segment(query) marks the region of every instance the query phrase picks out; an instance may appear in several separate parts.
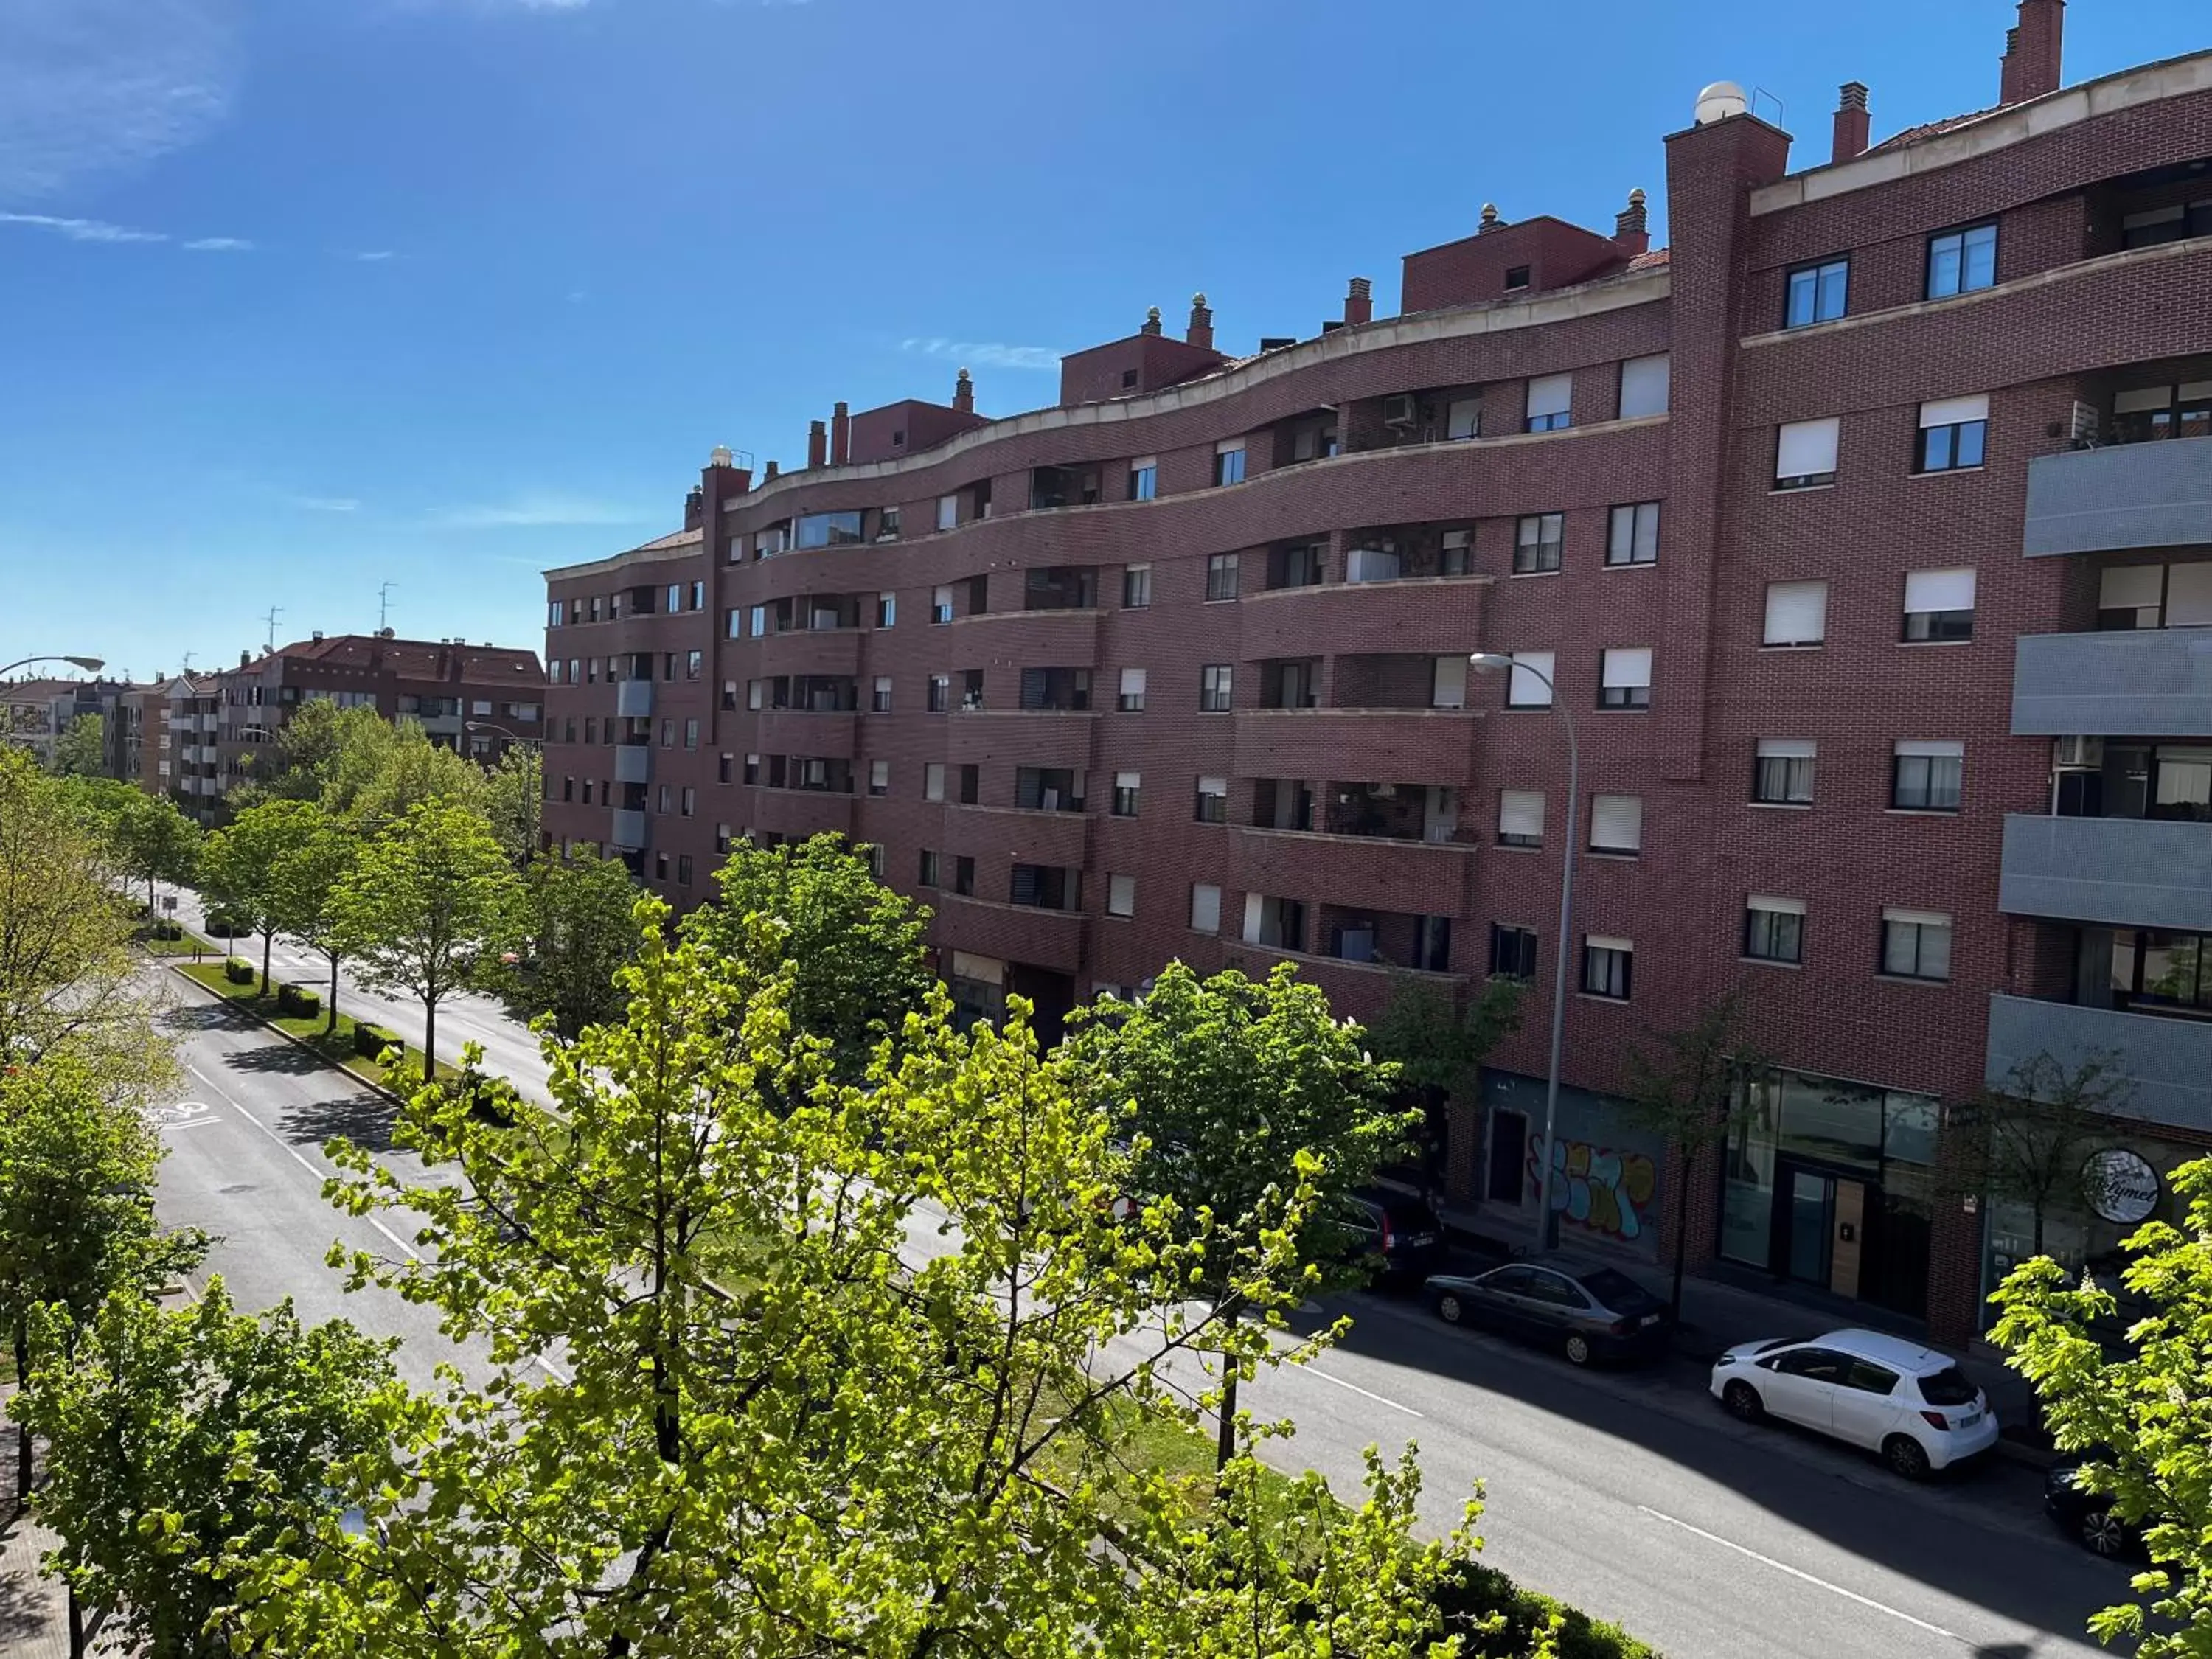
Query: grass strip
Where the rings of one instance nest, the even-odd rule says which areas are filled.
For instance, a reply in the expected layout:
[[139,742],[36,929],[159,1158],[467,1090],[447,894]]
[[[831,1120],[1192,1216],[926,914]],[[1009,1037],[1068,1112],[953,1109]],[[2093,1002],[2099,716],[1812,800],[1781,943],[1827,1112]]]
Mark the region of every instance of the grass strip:
[[[420,1077],[421,1051],[403,1044],[403,1057],[398,1066],[390,1068],[355,1053],[355,1018],[341,1011],[332,1028],[325,1012],[302,1016],[280,1012],[275,997],[260,995],[257,981],[240,986],[225,979],[223,956],[212,962],[179,965],[179,972],[233,1006],[301,1042],[331,1065],[341,1067],[380,1087],[400,1087]],[[458,1068],[441,1060],[437,1069],[441,1078],[459,1078],[461,1074]]]

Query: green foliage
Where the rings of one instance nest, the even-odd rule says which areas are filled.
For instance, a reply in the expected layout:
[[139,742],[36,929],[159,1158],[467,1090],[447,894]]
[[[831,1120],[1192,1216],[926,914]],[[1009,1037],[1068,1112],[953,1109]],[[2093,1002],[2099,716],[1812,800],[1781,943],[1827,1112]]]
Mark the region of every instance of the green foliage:
[[199,878],[203,894],[213,900],[228,920],[240,923],[263,938],[262,991],[270,993],[270,957],[274,935],[283,924],[286,892],[281,873],[287,861],[297,856],[321,830],[325,817],[317,805],[280,798],[246,806],[228,826],[209,836],[199,856]]
[[1517,1586],[1504,1574],[1480,1563],[1457,1566],[1440,1587],[1437,1601],[1445,1618],[1444,1629],[1462,1638],[1461,1659],[1487,1659],[1528,1655],[1535,1643],[1548,1639],[1558,1659],[1660,1659],[1656,1651],[1611,1623],[1596,1620],[1546,1595]]
[[154,902],[155,882],[187,883],[194,878],[201,842],[201,830],[167,796],[148,796],[133,791],[135,799],[119,810],[112,827],[111,841],[122,872],[134,880],[145,881],[149,904]]
[[1997,1087],[1984,1091],[1954,1111],[1945,1142],[1939,1189],[1945,1197],[1974,1195],[2020,1204],[2033,1214],[2033,1254],[2042,1255],[2049,1215],[2093,1206],[2099,1195],[2086,1188],[2094,1174],[2090,1155],[2110,1139],[2112,1118],[2128,1115],[2132,1091],[2115,1052],[2095,1054],[2070,1066],[2045,1051],[2022,1060]]
[[1468,1102],[1478,1097],[1482,1062],[1497,1043],[1519,1028],[1523,987],[1504,977],[1485,980],[1462,1006],[1448,986],[1407,973],[1394,973],[1386,1002],[1369,1034],[1376,1056],[1395,1063],[1403,1085]]
[[106,719],[98,713],[90,713],[76,716],[54,741],[51,769],[55,775],[65,777],[97,778],[106,775]]
[[329,1029],[336,1029],[340,965],[344,955],[333,897],[338,885],[356,860],[362,842],[359,833],[318,804],[312,805],[297,836],[276,858],[269,875],[272,915],[277,931],[325,956],[330,968],[327,999]]
[[356,1022],[353,1028],[354,1050],[359,1057],[374,1060],[380,1060],[387,1049],[400,1046],[400,1037],[386,1029],[369,1024]]
[[484,770],[480,805],[494,833],[519,871],[527,869],[538,854],[538,835],[544,794],[544,772],[541,747],[534,744],[515,744],[502,752],[496,764]]
[[417,804],[361,848],[356,860],[337,882],[329,898],[333,944],[356,960],[360,977],[371,987],[406,994],[424,1006],[422,1060],[426,1080],[433,1074],[436,1010],[441,1001],[467,982],[479,958],[494,957],[519,935],[522,921],[520,881],[479,813],[469,807],[434,800]]
[[288,1302],[260,1317],[236,1314],[218,1278],[195,1306],[168,1312],[135,1295],[109,1297],[70,1357],[51,1351],[15,1408],[47,1444],[48,1478],[35,1498],[39,1516],[63,1540],[48,1557],[88,1607],[108,1614],[101,1645],[170,1659],[218,1659],[258,1616],[239,1601],[243,1585],[276,1551],[301,1564],[353,1547],[342,1526],[354,1472],[386,1455],[394,1389],[388,1344],[374,1342],[340,1321],[304,1329]]
[[2092,1282],[2072,1285],[2058,1263],[2040,1256],[2018,1267],[1994,1295],[2001,1313],[1991,1338],[2037,1389],[2048,1426],[2063,1449],[2110,1449],[2084,1472],[2093,1489],[2112,1493],[2116,1515],[2141,1526],[2152,1565],[2132,1582],[2142,1601],[2109,1607],[2090,1620],[2090,1630],[2106,1643],[2127,1638],[2137,1659],[2202,1659],[2212,1651],[2212,1160],[2198,1160],[2174,1171],[2172,1187],[2187,1206],[2185,1224],[2148,1223],[2125,1242],[2129,1261],[2120,1279],[2136,1320],[2118,1351],[2106,1352],[2094,1332],[2114,1319],[2118,1305],[2111,1290]]
[[498,975],[495,985],[516,1012],[527,1020],[547,1015],[558,1035],[573,1040],[587,1025],[621,1018],[626,999],[617,982],[618,972],[635,957],[640,931],[632,914],[638,890],[622,861],[580,851],[562,858],[543,854],[530,865],[525,881],[525,921],[528,941],[527,960]]
[[316,990],[292,984],[284,984],[278,987],[276,999],[278,1007],[281,1012],[297,1017],[310,1017],[320,1012],[323,1000]]
[[[1741,1079],[1762,1068],[1764,1061],[1742,1036],[1741,988],[1729,990],[1701,1009],[1689,1024],[1674,1030],[1646,1030],[1644,1040],[1632,1047],[1626,1057],[1626,1085],[1623,1091],[1631,1119],[1659,1138],[1676,1155],[1678,1171],[1686,1171],[1702,1150],[1718,1144],[1728,1133],[1735,1088]],[[1674,1244],[1671,1300],[1680,1309],[1686,1267],[1688,1182],[1679,1175],[1672,1181],[1671,1231]]]
[[234,984],[251,984],[257,975],[252,963],[243,959],[234,957],[226,960],[223,971],[226,980]]
[[253,930],[247,922],[228,910],[218,907],[206,912],[204,919],[205,932],[212,938],[227,939],[247,935]]
[[754,949],[764,923],[782,940],[778,958],[791,972],[791,1018],[795,1027],[830,1043],[836,1076],[848,1081],[861,1074],[874,1045],[896,1031],[908,1014],[926,1006],[936,982],[923,955],[928,912],[876,881],[862,858],[837,836],[820,834],[803,842],[765,849],[741,841],[716,873],[719,898],[690,915],[682,924],[684,937],[727,957]]

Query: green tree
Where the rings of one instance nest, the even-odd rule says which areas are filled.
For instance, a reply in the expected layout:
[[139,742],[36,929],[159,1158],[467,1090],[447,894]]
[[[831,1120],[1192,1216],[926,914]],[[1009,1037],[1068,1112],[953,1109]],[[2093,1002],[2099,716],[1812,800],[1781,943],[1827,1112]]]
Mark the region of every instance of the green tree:
[[77,715],[56,738],[52,752],[52,770],[60,776],[94,778],[106,775],[106,720],[97,712]]
[[2015,1065],[2000,1085],[1982,1091],[1955,1111],[1946,1141],[1942,1190],[1948,1196],[1972,1195],[2022,1206],[2032,1212],[2033,1254],[2043,1255],[2049,1216],[2088,1206],[2097,1195],[2087,1184],[2095,1178],[2090,1156],[2111,1139],[2112,1117],[2125,1115],[2132,1091],[2114,1051],[2093,1054],[2071,1066],[2044,1050]]
[[329,764],[321,799],[326,808],[370,831],[400,820],[416,805],[434,802],[483,811],[486,790],[484,769],[454,749],[433,742],[420,726],[411,723],[396,725],[380,720],[352,723],[343,729],[343,744]]
[[[1257,1322],[1235,1327],[1181,1294],[1212,1244],[1164,1201],[1118,1221],[1120,1109],[1087,1104],[1065,1054],[1041,1055],[1016,998],[1002,1026],[957,1036],[939,988],[851,1085],[834,1079],[835,1045],[795,1027],[787,930],[764,915],[719,942],[665,938],[665,908],[647,902],[625,1020],[545,1044],[558,1129],[506,1094],[512,1128],[471,1109],[505,1085],[472,1077],[416,1091],[395,1133],[434,1166],[416,1187],[343,1151],[341,1200],[356,1212],[392,1208],[423,1247],[417,1262],[348,1256],[355,1283],[381,1282],[440,1310],[453,1337],[489,1339],[489,1378],[447,1377],[439,1409],[395,1419],[391,1466],[361,1481],[366,1538],[347,1551],[267,1553],[246,1597],[258,1650],[297,1656],[532,1652],[556,1659],[647,1652],[696,1659],[916,1659],[926,1655],[1250,1659],[1440,1656],[1431,1592],[1474,1541],[1413,1542],[1416,1472],[1370,1462],[1364,1504],[1340,1509],[1310,1476],[1281,1516],[1262,1507],[1249,1423],[1219,1482],[1147,1473],[1136,1436],[1201,1419],[1169,1375],[1190,1352],[1228,1347],[1241,1365],[1286,1363]],[[1315,1198],[1311,1158],[1226,1273],[1242,1304],[1279,1321],[1305,1292],[1292,1238]],[[920,1237],[929,1259],[901,1263]]]
[[557,1035],[573,1041],[588,1025],[620,1019],[627,1000],[617,976],[636,955],[639,932],[633,913],[639,890],[622,861],[580,852],[561,858],[543,854],[532,864],[526,878],[525,921],[529,945],[527,960],[501,975],[497,987],[512,1008],[525,1019],[548,1015]]
[[362,840],[357,832],[333,817],[317,803],[304,804],[309,815],[299,840],[278,857],[271,873],[273,914],[277,931],[325,956],[330,969],[325,1005],[325,1030],[335,1030],[338,1010],[339,969],[346,951],[333,896],[358,857]]
[[1688,1024],[1671,1031],[1646,1029],[1644,1039],[1631,1048],[1626,1057],[1627,1083],[1623,1091],[1632,1120],[1658,1138],[1674,1158],[1669,1225],[1674,1244],[1670,1304],[1679,1312],[1686,1270],[1689,1175],[1700,1152],[1726,1139],[1738,1082],[1763,1064],[1741,1034],[1741,992],[1732,989],[1703,1007]]
[[199,856],[199,876],[202,893],[264,939],[260,991],[265,996],[270,994],[270,963],[274,935],[285,927],[287,891],[283,873],[286,861],[295,856],[314,839],[326,822],[319,805],[295,799],[272,799],[246,807],[228,826],[209,836]]
[[1393,974],[1385,1004],[1368,1034],[1376,1057],[1397,1064],[1401,1085],[1419,1091],[1425,1121],[1421,1136],[1425,1168],[1433,1183],[1449,1143],[1449,1103],[1455,1100],[1470,1106],[1480,1101],[1482,1064],[1498,1042],[1519,1028],[1522,986],[1504,976],[1485,980],[1462,1003],[1450,989],[1436,981],[1401,971]]
[[[1240,1267],[1276,1218],[1282,1196],[1307,1179],[1321,1198],[1300,1244],[1308,1261],[1334,1261],[1343,1244],[1328,1219],[1333,1200],[1369,1178],[1378,1164],[1402,1150],[1421,1115],[1391,1106],[1396,1068],[1370,1058],[1361,1028],[1334,1018],[1324,992],[1282,963],[1258,982],[1231,969],[1202,981],[1185,963],[1170,962],[1140,1001],[1103,1000],[1076,1012],[1068,1046],[1073,1072],[1097,1110],[1125,1109],[1136,1144],[1129,1192],[1146,1200],[1168,1200],[1203,1247],[1200,1286],[1214,1312],[1233,1323],[1241,1311]],[[1222,1462],[1234,1454],[1235,1367],[1218,1432]]]
[[874,1044],[897,1032],[908,1013],[924,1006],[936,982],[923,952],[929,912],[877,882],[863,858],[839,836],[820,834],[803,842],[765,849],[741,841],[716,873],[718,899],[692,913],[682,924],[685,937],[736,960],[765,918],[784,940],[782,957],[793,975],[791,1017],[796,1028],[830,1043],[838,1077],[847,1081],[862,1073]]
[[167,796],[142,795],[118,815],[112,834],[115,850],[124,872],[133,879],[146,882],[149,908],[155,904],[156,882],[188,883],[194,878],[202,838],[198,827]]
[[381,1405],[393,1384],[388,1344],[373,1341],[341,1321],[303,1328],[288,1302],[259,1317],[237,1313],[218,1277],[195,1305],[168,1311],[137,1295],[106,1298],[71,1353],[53,1352],[35,1372],[16,1409],[47,1444],[47,1477],[35,1500],[40,1519],[60,1536],[46,1559],[84,1605],[100,1612],[124,1650],[161,1659],[212,1659],[252,1650],[234,1645],[253,1615],[240,1604],[242,1574],[279,1547],[297,1559],[345,1546],[343,1495],[353,1465],[374,1462],[391,1431]]
[[258,750],[249,758],[248,780],[231,792],[228,800],[235,811],[269,799],[324,800],[338,770],[342,757],[365,746],[384,744],[392,726],[372,706],[340,707],[333,701],[318,698],[299,705],[282,726],[274,744]]
[[[205,1244],[197,1233],[162,1236],[153,1221],[152,1190],[162,1153],[156,1133],[136,1109],[104,1099],[94,1073],[78,1059],[63,1056],[0,1075],[0,1309],[7,1318],[17,1376],[27,1376],[44,1352],[33,1346],[34,1312],[44,1305],[58,1310],[62,1322],[40,1328],[58,1339],[83,1323],[112,1290],[138,1287],[196,1262]],[[25,1424],[18,1432],[18,1502],[29,1492],[33,1462],[32,1430]]]
[[544,793],[543,750],[535,743],[518,743],[506,749],[495,766],[485,769],[482,805],[493,830],[519,870],[526,870],[539,853],[539,834]]
[[521,884],[481,815],[469,807],[432,800],[416,804],[362,846],[352,867],[339,878],[331,894],[332,941],[357,963],[360,977],[371,987],[408,994],[425,1009],[422,1063],[426,1080],[434,1075],[435,1019],[439,1003],[468,981],[481,957],[494,957],[517,935],[521,920]]
[[2212,1160],[2198,1160],[2175,1170],[2172,1184],[2187,1210],[2185,1223],[2151,1222],[2129,1238],[2121,1281],[2134,1322],[2124,1343],[2109,1350],[2098,1340],[2097,1329],[2110,1327],[2120,1307],[2110,1288],[2091,1282],[2073,1283],[2061,1265],[2045,1256],[2024,1262],[2009,1275],[1993,1297],[2001,1312],[1991,1337],[2039,1391],[2046,1424],[2062,1449],[2097,1452],[2082,1474],[2093,1490],[2111,1492],[2116,1515],[2142,1528],[2151,1567],[2134,1578],[2133,1589],[2146,1601],[2106,1607],[2088,1622],[2101,1642],[2129,1638],[2137,1659],[2203,1659],[2212,1646]]

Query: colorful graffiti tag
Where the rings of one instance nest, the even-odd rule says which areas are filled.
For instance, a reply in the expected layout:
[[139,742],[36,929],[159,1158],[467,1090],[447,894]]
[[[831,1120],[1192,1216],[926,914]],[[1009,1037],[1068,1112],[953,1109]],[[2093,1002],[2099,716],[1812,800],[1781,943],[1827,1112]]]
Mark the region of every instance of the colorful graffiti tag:
[[[1642,1238],[1655,1224],[1648,1211],[1656,1192],[1656,1170],[1650,1156],[1577,1141],[1560,1141],[1553,1148],[1551,1205],[1565,1220],[1603,1235],[1627,1242]],[[1541,1135],[1531,1136],[1527,1158],[1527,1177],[1532,1192],[1540,1181]]]

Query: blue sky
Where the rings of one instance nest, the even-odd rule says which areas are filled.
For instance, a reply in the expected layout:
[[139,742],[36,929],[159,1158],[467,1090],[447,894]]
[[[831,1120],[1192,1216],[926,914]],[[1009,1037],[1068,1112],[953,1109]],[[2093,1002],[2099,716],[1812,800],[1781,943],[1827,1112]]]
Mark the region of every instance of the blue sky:
[[[1855,77],[1872,86],[1876,133],[1992,102],[2012,0],[1492,3],[1492,0],[0,0],[0,663],[35,650],[93,652],[139,674],[236,659],[277,605],[279,636],[374,626],[382,582],[402,633],[538,643],[544,566],[602,556],[671,528],[707,450],[720,441],[799,465],[807,420],[911,394],[943,400],[966,362],[988,414],[1050,402],[1053,356],[1128,331],[1155,303],[1176,323],[1194,288],[1210,295],[1225,348],[1316,330],[1354,273],[1376,278],[1377,311],[1395,310],[1400,255],[1469,232],[1483,200],[1606,228],[1632,185],[1662,186],[1662,136],[1686,123],[1698,86],[1725,76],[1771,92],[1807,166],[1825,159],[1836,86]],[[2204,0],[2075,0],[2068,22],[2069,80],[2212,46]]]

